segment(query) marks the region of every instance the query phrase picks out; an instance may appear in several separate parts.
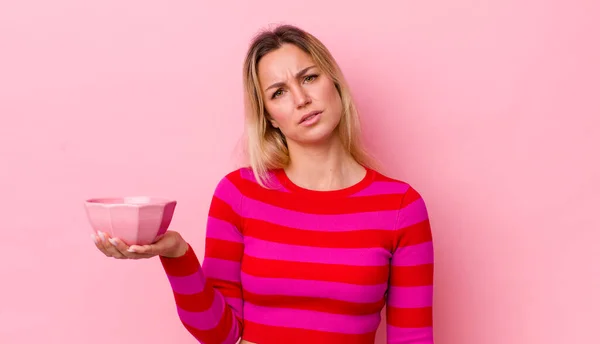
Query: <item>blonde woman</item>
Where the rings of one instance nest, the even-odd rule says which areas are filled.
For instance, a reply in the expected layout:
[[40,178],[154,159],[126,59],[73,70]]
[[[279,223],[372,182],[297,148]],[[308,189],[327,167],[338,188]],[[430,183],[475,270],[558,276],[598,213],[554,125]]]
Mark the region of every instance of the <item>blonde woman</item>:
[[373,344],[383,309],[386,305],[387,343],[433,344],[432,318],[433,246],[427,211],[423,199],[408,183],[388,177],[375,170],[361,145],[357,112],[342,73],[327,48],[314,36],[296,27],[284,25],[261,33],[252,41],[242,70],[246,95],[249,166],[225,175],[216,188],[208,215],[204,258],[201,265],[190,244],[174,231],[170,231],[153,245],[128,247],[120,240],[101,233],[95,237],[97,247],[109,257],[131,259],[159,256],[173,291],[180,319],[185,327],[200,343],[223,344],[243,343],[274,344],[310,343],[315,344]]

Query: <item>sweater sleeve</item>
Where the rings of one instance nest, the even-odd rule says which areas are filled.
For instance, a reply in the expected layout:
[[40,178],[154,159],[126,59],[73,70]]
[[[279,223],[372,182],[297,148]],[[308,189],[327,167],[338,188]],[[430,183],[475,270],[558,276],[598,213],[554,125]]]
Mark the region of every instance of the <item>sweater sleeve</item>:
[[396,245],[391,261],[390,283],[387,301],[387,344],[433,344],[432,304],[433,300],[433,246],[431,230],[426,206],[420,194],[412,188],[409,188],[403,199],[396,223]]
[[209,210],[206,233],[205,248],[205,256],[201,266],[190,244],[186,255],[176,258],[160,258],[174,295],[178,315],[185,328],[202,344],[236,344],[242,334],[242,294],[240,278],[241,262],[244,248],[241,227],[240,209],[242,196],[238,189],[226,177],[221,180],[214,193]]

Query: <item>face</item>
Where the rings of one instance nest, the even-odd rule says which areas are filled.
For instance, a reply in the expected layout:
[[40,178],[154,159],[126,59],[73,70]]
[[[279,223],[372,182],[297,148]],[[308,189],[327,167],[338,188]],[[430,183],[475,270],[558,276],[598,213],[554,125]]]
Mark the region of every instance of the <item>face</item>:
[[280,48],[265,55],[258,64],[258,74],[268,118],[273,126],[280,129],[289,143],[310,144],[326,142],[334,133],[340,121],[342,112],[342,105],[340,96],[331,78],[321,71],[310,56],[299,48],[291,44],[285,44]]

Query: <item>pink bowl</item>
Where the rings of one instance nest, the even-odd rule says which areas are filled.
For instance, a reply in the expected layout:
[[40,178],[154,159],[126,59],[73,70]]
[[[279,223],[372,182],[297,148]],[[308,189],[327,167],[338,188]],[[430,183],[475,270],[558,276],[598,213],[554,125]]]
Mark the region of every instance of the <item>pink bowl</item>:
[[134,197],[102,198],[89,199],[85,201],[85,207],[89,221],[94,232],[101,231],[106,233],[113,237],[119,238],[129,245],[144,245],[153,243],[158,237],[166,232],[170,224],[177,202],[173,200],[159,198],[140,196]]

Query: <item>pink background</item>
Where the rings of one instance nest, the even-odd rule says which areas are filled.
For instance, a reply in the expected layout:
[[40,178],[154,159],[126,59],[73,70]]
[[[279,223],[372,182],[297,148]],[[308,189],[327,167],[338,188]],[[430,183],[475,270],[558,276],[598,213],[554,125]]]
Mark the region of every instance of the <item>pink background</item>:
[[346,74],[363,115],[368,144],[390,175],[409,181],[424,195],[430,209],[436,246],[435,331],[437,344],[599,343],[598,320],[600,316],[599,219],[593,212],[599,207],[600,85],[599,2],[593,0],[385,1],[220,1],[25,1],[3,1],[0,10],[0,210],[2,218],[0,317],[0,343],[195,343],[178,321],[169,285],[157,260],[121,261],[106,259],[93,247],[82,203],[85,198],[109,195],[149,194],[176,198],[179,203],[171,228],[180,231],[201,252],[208,203],[219,177],[236,167],[236,149],[242,129],[241,62],[250,37],[268,23],[286,22],[300,25],[318,36],[334,53]]

